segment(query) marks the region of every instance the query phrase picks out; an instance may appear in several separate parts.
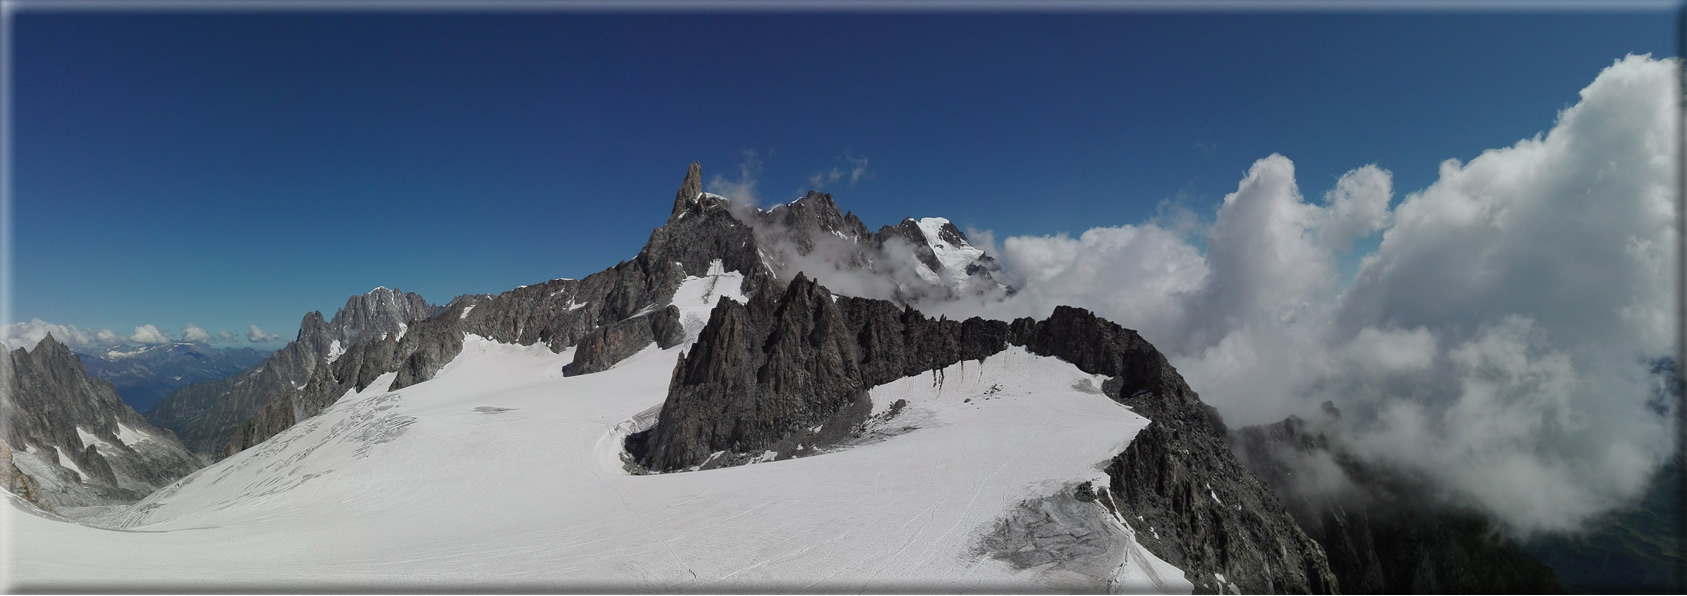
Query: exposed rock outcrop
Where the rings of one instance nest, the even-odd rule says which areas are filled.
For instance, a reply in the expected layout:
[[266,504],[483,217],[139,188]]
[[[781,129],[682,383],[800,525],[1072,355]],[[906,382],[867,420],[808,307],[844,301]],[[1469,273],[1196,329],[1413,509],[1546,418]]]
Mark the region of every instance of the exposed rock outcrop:
[[872,232],[853,214],[840,209],[830,194],[812,191],[794,201],[751,213],[740,213],[754,228],[761,247],[761,259],[781,279],[792,279],[798,272],[849,295],[888,299],[902,304],[967,297],[999,297],[1013,294],[1013,289],[996,281],[991,274],[1000,269],[992,257],[970,244],[964,233],[943,218],[908,219]]
[[1245,427],[1229,435],[1237,457],[1280,498],[1303,530],[1323,545],[1330,565],[1345,593],[1557,593],[1561,590],[1552,570],[1517,547],[1480,514],[1442,501],[1407,473],[1384,469],[1360,461],[1306,421],[1294,416],[1274,424]]
[[685,339],[685,332],[681,322],[678,308],[670,304],[665,308],[645,315],[641,315],[600,327],[578,343],[573,361],[564,368],[564,373],[571,376],[601,372],[652,344],[664,349],[678,345]]
[[1008,324],[974,318],[964,322],[933,319],[885,301],[834,296],[817,282],[799,273],[781,294],[761,293],[742,305],[729,300],[720,300],[691,352],[680,358],[658,423],[650,437],[646,465],[657,470],[677,470],[704,463],[714,452],[748,453],[768,448],[799,430],[820,425],[863,396],[867,388],[903,377],[945,367],[963,359],[980,359],[1006,348]]
[[43,498],[39,483],[33,478],[25,474],[15,465],[12,451],[5,441],[0,440],[0,487],[30,503],[45,510],[52,511],[54,507]]
[[7,465],[31,480],[6,482],[31,492],[40,502],[56,506],[81,506],[130,502],[201,467],[205,461],[187,451],[168,431],[156,428],[120,400],[110,382],[88,376],[79,358],[50,335],[39,342],[33,351],[18,349],[0,357],[0,438],[8,445]]

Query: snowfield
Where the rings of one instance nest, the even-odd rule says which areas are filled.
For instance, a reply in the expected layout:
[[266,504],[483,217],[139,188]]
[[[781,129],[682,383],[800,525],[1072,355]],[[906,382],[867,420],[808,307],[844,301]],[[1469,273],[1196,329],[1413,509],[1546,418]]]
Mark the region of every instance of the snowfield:
[[[574,355],[469,336],[462,352],[430,381],[389,393],[390,374],[271,440],[191,475],[108,520],[112,530],[54,520],[12,497],[4,509],[6,589],[129,589],[302,590],[419,589],[465,591],[509,590],[871,592],[901,591],[1004,592],[1075,589],[1072,578],[1043,565],[1021,568],[982,547],[985,538],[1023,503],[1069,493],[1080,482],[1104,478],[1103,467],[1148,421],[1098,393],[1102,379],[1018,348],[872,389],[874,416],[862,441],[818,455],[703,471],[644,475],[629,473],[621,456],[624,435],[654,421],[681,349],[647,349],[605,372],[565,378],[560,370]],[[1131,527],[1096,504],[1065,500],[1110,529],[1108,573],[1088,590],[1190,592],[1182,573],[1130,540]],[[689,281],[678,295],[689,331],[720,295],[742,300],[737,274],[716,273]]]

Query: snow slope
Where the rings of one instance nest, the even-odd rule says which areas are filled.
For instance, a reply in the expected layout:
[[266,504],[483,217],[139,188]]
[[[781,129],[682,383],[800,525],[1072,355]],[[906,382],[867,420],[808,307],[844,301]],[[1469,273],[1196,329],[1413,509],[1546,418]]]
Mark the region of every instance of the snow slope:
[[[621,457],[621,439],[659,410],[679,351],[649,348],[605,372],[566,378],[560,372],[573,353],[502,344],[470,335],[462,352],[430,381],[388,393],[390,375],[257,447],[203,469],[115,516],[120,530],[70,524],[4,506],[6,589],[150,590],[189,586],[225,590],[353,590],[360,589],[698,591],[1023,591],[1052,589],[1038,568],[1020,569],[979,550],[980,538],[1017,504],[1070,490],[1075,483],[1104,477],[1100,466],[1148,422],[1095,391],[1102,380],[1057,360],[1018,349],[872,389],[878,432],[853,447],[815,456],[704,471],[653,475],[629,474]],[[1190,591],[1180,572],[1136,546],[1125,523],[1092,503],[1096,514],[1119,526],[1126,556],[1116,570],[1117,589]],[[676,299],[688,316],[721,295],[743,298],[717,286],[732,273],[693,279]],[[896,400],[907,403],[895,417],[883,420]]]
[[951,286],[963,285],[968,279],[966,268],[984,255],[984,251],[965,243],[954,245],[942,239],[941,234],[942,227],[951,223],[946,218],[936,217],[918,219],[916,223],[944,270],[941,277]]

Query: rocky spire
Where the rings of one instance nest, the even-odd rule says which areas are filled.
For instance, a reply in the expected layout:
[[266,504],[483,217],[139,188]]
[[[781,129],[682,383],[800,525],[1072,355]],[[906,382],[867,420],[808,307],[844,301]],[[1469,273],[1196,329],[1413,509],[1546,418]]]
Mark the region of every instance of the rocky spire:
[[669,222],[676,218],[687,209],[688,205],[696,200],[701,190],[701,166],[699,162],[692,162],[679,190],[676,194],[673,208],[670,214]]

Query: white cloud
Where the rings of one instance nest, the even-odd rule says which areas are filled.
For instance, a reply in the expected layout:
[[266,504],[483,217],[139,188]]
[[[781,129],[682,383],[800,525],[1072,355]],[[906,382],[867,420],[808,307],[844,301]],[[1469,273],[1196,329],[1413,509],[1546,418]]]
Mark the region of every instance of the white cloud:
[[811,189],[818,190],[824,189],[828,185],[836,182],[840,180],[844,173],[839,169],[834,167],[827,171],[817,172],[811,175],[808,179]]
[[1349,250],[1354,239],[1368,236],[1387,227],[1390,217],[1389,204],[1392,197],[1392,178],[1390,173],[1377,167],[1373,164],[1348,172],[1339,179],[1335,188],[1325,195],[1326,209],[1325,214],[1326,220],[1320,228],[1320,238],[1327,247],[1343,253]]
[[266,333],[261,330],[257,325],[253,324],[249,326],[249,330],[246,336],[249,343],[266,343],[280,340],[280,335]]
[[200,343],[207,343],[211,341],[211,336],[203,329],[189,322],[182,332],[182,337],[183,341]]
[[[1349,171],[1315,205],[1302,198],[1290,159],[1274,154],[1255,162],[1205,230],[1205,252],[1189,241],[1192,218],[1179,214],[1170,230],[1157,224],[1095,228],[1079,236],[1009,237],[1001,245],[1002,276],[1021,288],[1018,295],[1002,304],[951,308],[999,317],[1046,314],[1056,303],[1083,305],[1138,331],[1161,348],[1207,402],[1215,404],[1233,425],[1272,422],[1290,414],[1308,415],[1325,399],[1341,407],[1362,453],[1410,467],[1437,481],[1446,494],[1489,511],[1515,534],[1568,530],[1637,496],[1672,447],[1669,419],[1650,410],[1650,361],[1669,354],[1674,342],[1675,221],[1677,62],[1630,56],[1602,71],[1548,133],[1482,154],[1466,164],[1449,160],[1431,186],[1408,195],[1391,211],[1392,176],[1373,164]],[[1362,258],[1355,280],[1343,288],[1336,265],[1355,241],[1381,231],[1380,248]]]
[[[836,158],[833,164],[812,174],[807,179],[811,190],[823,190],[830,186],[846,179],[848,186],[853,186],[863,179],[871,176],[868,158],[857,156],[846,150],[842,155]],[[798,189],[797,194],[802,195],[806,189]]]
[[763,163],[758,153],[750,149],[744,149],[741,154],[742,159],[739,165],[739,177],[735,180],[730,180],[719,174],[712,177],[707,184],[707,191],[728,198],[736,208],[758,207],[762,203],[757,189],[758,179]]
[[1200,287],[1209,271],[1198,250],[1174,233],[1153,225],[1127,226],[1091,229],[1075,239],[1065,235],[1007,238],[999,254],[1005,281],[1020,291],[1008,304],[1014,310],[1006,316],[1046,316],[1059,304],[1079,304],[1107,314],[1121,321],[1131,321],[1152,337],[1167,337],[1179,332],[1188,296]]
[[108,329],[85,329],[70,325],[61,325],[49,323],[36,317],[27,322],[17,322],[0,328],[0,343],[10,349],[22,348],[31,349],[42,339],[50,334],[59,342],[74,349],[87,349],[120,343],[121,339]]
[[868,167],[869,160],[865,157],[857,157],[846,152],[843,159],[850,164],[849,177],[849,184],[854,185],[862,179],[870,175]]
[[140,326],[134,327],[134,333],[128,337],[129,341],[141,344],[161,344],[170,342],[169,337],[158,329],[153,325],[149,324]]
[[[73,325],[52,324],[36,318],[28,322],[19,322],[0,327],[0,344],[8,349],[23,348],[32,349],[39,341],[50,333],[56,340],[76,350],[90,352],[111,347],[136,344],[160,344],[172,342],[171,336],[153,325],[136,326],[131,334],[124,335],[102,328],[80,328]],[[180,332],[181,341],[209,343],[214,340],[229,343],[239,340],[242,335],[223,330],[213,335],[197,325],[189,323]],[[259,332],[262,341],[274,341],[280,337]]]

